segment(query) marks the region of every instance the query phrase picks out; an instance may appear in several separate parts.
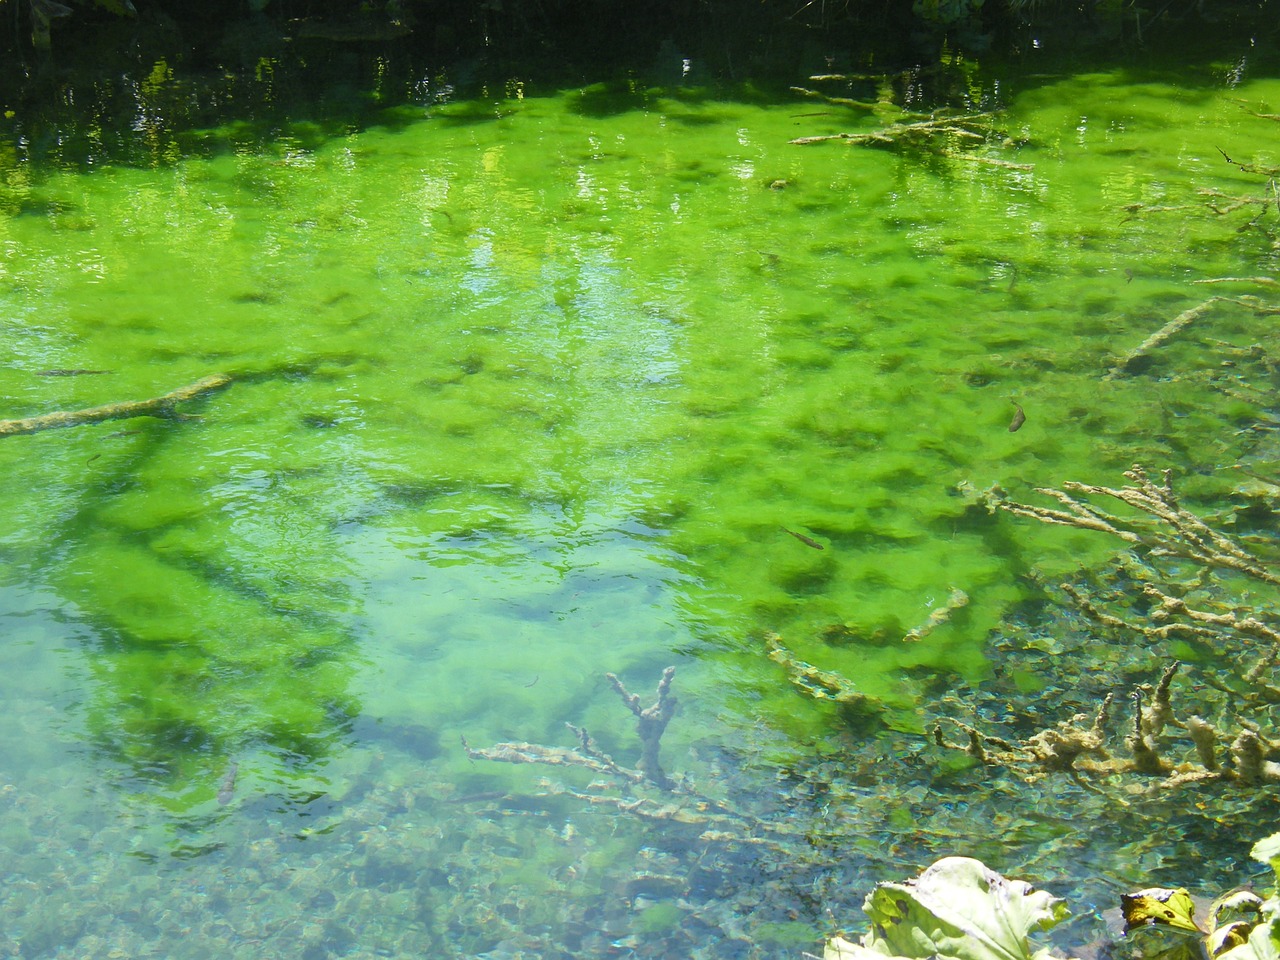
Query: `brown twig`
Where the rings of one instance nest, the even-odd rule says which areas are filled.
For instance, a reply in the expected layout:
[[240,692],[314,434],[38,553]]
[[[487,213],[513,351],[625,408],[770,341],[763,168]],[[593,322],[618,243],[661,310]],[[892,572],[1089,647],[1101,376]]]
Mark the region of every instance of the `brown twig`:
[[[989,123],[991,114],[981,113],[951,117],[943,116],[910,122],[896,122],[878,130],[866,133],[844,133],[829,135],[801,137],[788,141],[794,145],[805,145],[834,140],[844,140],[852,144],[865,145],[897,145],[904,142],[924,143],[939,135],[954,135],[977,140],[985,139],[993,133]],[[973,127],[977,127],[981,132],[974,131]]]
[[665,790],[672,789],[672,783],[661,767],[659,756],[660,740],[675,710],[677,703],[676,698],[670,694],[671,682],[675,673],[675,666],[669,666],[664,671],[656,689],[656,700],[647,708],[641,708],[639,695],[630,694],[616,675],[607,672],[606,677],[626,705],[637,718],[638,734],[642,744],[641,758],[637,766],[639,771],[654,784]]
[[[1262,561],[1230,538],[1216,531],[1202,519],[1181,506],[1172,488],[1170,471],[1165,471],[1160,485],[1151,480],[1142,465],[1134,465],[1125,475],[1134,485],[1117,488],[1067,481],[1061,490],[1037,488],[1036,492],[1052,497],[1067,509],[1059,510],[1011,501],[996,493],[988,493],[988,503],[994,507],[1049,523],[1072,526],[1111,534],[1131,544],[1146,546],[1157,556],[1178,556],[1195,561],[1206,567],[1233,570],[1265,583],[1280,586],[1280,576],[1265,567]],[[1106,497],[1138,510],[1147,517],[1121,518],[1079,498],[1079,494]]]
[[21,419],[0,421],[0,437],[29,434],[45,430],[63,428],[112,420],[148,416],[171,419],[190,419],[176,411],[177,404],[223,388],[231,382],[231,377],[219,374],[207,377],[159,397],[142,401],[126,401],[70,412],[57,412]]

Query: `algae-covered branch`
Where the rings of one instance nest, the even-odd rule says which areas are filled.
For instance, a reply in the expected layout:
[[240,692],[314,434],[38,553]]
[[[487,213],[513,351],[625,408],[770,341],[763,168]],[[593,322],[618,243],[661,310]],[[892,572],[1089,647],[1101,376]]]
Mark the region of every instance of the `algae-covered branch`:
[[122,401],[74,411],[60,411],[27,418],[0,421],[0,437],[20,435],[115,420],[147,416],[173,420],[194,419],[191,415],[183,414],[176,409],[178,404],[194,400],[223,388],[231,383],[231,378],[221,374],[208,376],[158,397],[139,401]]

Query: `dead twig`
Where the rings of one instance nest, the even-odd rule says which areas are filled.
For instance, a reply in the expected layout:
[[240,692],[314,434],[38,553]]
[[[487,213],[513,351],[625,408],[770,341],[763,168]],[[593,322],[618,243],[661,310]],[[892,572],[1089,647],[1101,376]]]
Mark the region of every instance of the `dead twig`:
[[1215,296],[1183,312],[1168,322],[1118,361],[1102,379],[1113,380],[1139,371],[1151,353],[1222,303],[1233,303],[1263,315],[1280,314],[1280,306],[1268,304],[1255,297],[1245,295],[1238,297]]
[[664,671],[656,689],[656,700],[648,708],[641,708],[639,695],[630,694],[616,675],[607,672],[606,677],[621,698],[637,719],[638,734],[642,744],[642,753],[637,768],[649,780],[664,790],[672,789],[672,783],[661,767],[659,756],[660,740],[675,710],[678,701],[670,692],[671,682],[675,673],[675,666],[669,666]]
[[911,122],[896,122],[878,130],[866,133],[844,133],[829,135],[802,137],[788,141],[794,145],[804,145],[833,140],[845,140],[852,144],[867,145],[890,145],[913,144],[919,146],[928,144],[936,137],[943,135],[953,135],[976,140],[983,140],[995,133],[990,124],[991,114],[981,113],[956,116],[937,116]]
[[145,416],[179,420],[192,418],[177,412],[176,405],[220,389],[232,383],[229,376],[219,374],[206,377],[194,383],[153,399],[138,401],[126,401],[70,412],[57,412],[21,419],[0,421],[0,437],[36,433],[44,430],[64,428],[113,420]]

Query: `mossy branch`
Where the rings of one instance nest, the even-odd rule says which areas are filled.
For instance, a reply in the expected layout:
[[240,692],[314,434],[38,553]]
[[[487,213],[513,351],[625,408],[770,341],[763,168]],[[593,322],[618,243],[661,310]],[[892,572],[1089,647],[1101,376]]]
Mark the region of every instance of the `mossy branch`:
[[[1112,380],[1139,372],[1144,368],[1151,353],[1179,334],[1199,319],[1212,312],[1219,304],[1233,303],[1262,315],[1280,314],[1280,306],[1269,304],[1255,297],[1246,295],[1238,297],[1215,296],[1184,311],[1165,324],[1118,361],[1102,379]],[[1238,278],[1225,278],[1209,282],[1227,282]]]
[[994,132],[990,122],[992,114],[983,113],[957,116],[937,116],[909,122],[896,122],[875,131],[864,133],[844,133],[829,135],[802,137],[788,141],[794,145],[805,145],[833,140],[842,140],[854,145],[913,146],[931,145],[938,136],[956,136],[977,141],[984,140]]
[[666,791],[672,788],[672,782],[663,770],[659,758],[660,740],[675,710],[678,701],[670,694],[671,682],[675,673],[675,666],[669,666],[664,671],[657,686],[655,702],[646,708],[641,708],[639,695],[630,694],[617,676],[612,673],[605,674],[612,686],[637,719],[637,731],[643,747],[638,769],[645,778]]
[[[1148,777],[1152,793],[1208,782],[1232,782],[1248,786],[1280,782],[1279,744],[1266,740],[1247,722],[1240,720],[1240,731],[1226,746],[1231,763],[1225,767],[1219,760],[1224,737],[1218,729],[1194,713],[1181,720],[1174,709],[1171,688],[1180,663],[1169,664],[1154,690],[1146,685],[1129,694],[1133,706],[1122,742],[1123,752],[1111,753],[1107,731],[1112,695],[1106,695],[1092,721],[1082,713],[1015,743],[983,732],[955,718],[945,718],[966,735],[961,743],[947,740],[941,720],[934,725],[933,738],[937,746],[963,752],[983,764],[1005,766],[1033,780],[1049,773],[1069,772],[1096,782],[1115,775]],[[1178,744],[1190,740],[1194,756],[1175,760],[1170,756]]]
[[692,826],[702,831],[697,839],[708,843],[776,846],[780,840],[796,832],[789,825],[772,823],[733,808],[730,804],[701,793],[687,777],[669,778],[657,760],[659,742],[676,708],[676,699],[670,691],[676,668],[667,666],[659,681],[654,702],[646,708],[614,674],[605,674],[614,689],[636,718],[643,754],[635,770],[623,766],[599,748],[584,728],[566,724],[577,740],[576,747],[554,747],[522,742],[502,742],[486,748],[473,748],[463,736],[462,747],[470,759],[584,768],[612,778],[635,788],[656,787],[665,794],[680,797],[679,801],[653,799],[631,793],[584,793],[565,786],[543,783],[544,795],[568,796],[598,808],[607,808],[645,821]]
[[[1156,481],[1138,464],[1124,474],[1131,484],[1118,488],[1072,482],[1039,491],[1055,502],[1051,507],[1015,503],[998,491],[987,492],[989,507],[1047,523],[1106,533],[1131,546],[1122,574],[1098,591],[1065,582],[1061,589],[1091,621],[1152,646],[1179,639],[1211,646],[1220,663],[1244,663],[1243,653],[1258,658],[1250,670],[1230,676],[1205,669],[1197,689],[1209,692],[1218,723],[1174,706],[1174,684],[1180,666],[1175,660],[1165,669],[1156,685],[1143,685],[1131,692],[1132,709],[1120,751],[1109,752],[1104,728],[1111,699],[1108,695],[1091,726],[1082,714],[1016,743],[1003,742],[952,719],[965,734],[963,742],[947,742],[940,724],[935,730],[936,744],[965,752],[983,763],[1003,765],[1036,775],[1064,770],[1098,779],[1121,773],[1149,778],[1155,791],[1208,782],[1229,782],[1250,786],[1280,781],[1280,745],[1267,740],[1245,714],[1269,715],[1280,691],[1269,682],[1280,654],[1280,629],[1248,607],[1234,609],[1214,598],[1214,571],[1234,574],[1270,588],[1280,584],[1280,576],[1268,563],[1180,503],[1168,470]],[[1161,584],[1172,569],[1159,562],[1166,558],[1192,562],[1194,573],[1190,583]],[[1128,602],[1132,612],[1117,614],[1103,606],[1107,591]],[[1099,504],[1109,502],[1124,508],[1113,511]],[[1232,738],[1221,731],[1233,727],[1238,731]],[[1189,598],[1206,596],[1199,604]]]
[[809,99],[815,99],[831,105],[848,107],[854,109],[871,111],[876,109],[881,105],[875,102],[860,101],[847,98],[830,96],[817,91],[792,85],[791,92]]
[[192,418],[176,411],[177,405],[220,389],[231,383],[230,376],[218,374],[209,376],[159,397],[141,401],[124,401],[76,411],[50,413],[29,418],[0,421],[0,437],[20,435],[107,421],[145,416],[179,420]]
[[782,665],[786,671],[789,681],[802,693],[812,699],[830,701],[845,707],[863,706],[874,703],[856,690],[853,683],[837,673],[822,670],[796,657],[783,646],[781,637],[771,633],[765,636],[765,643],[769,658]]

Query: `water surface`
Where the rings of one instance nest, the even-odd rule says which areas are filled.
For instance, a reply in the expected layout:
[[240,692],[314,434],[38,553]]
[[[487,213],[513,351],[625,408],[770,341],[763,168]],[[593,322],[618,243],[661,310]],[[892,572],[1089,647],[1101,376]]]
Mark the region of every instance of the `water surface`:
[[[1196,190],[1255,195],[1260,181],[1222,158],[1275,164],[1277,83],[1220,70],[1194,83],[1116,73],[974,81],[956,106],[992,112],[1004,135],[971,152],[1011,166],[791,138],[876,128],[895,114],[888,86],[873,113],[746,87],[723,91],[624,83],[555,90],[522,83],[477,99],[424,98],[356,129],[299,120],[267,133],[233,124],[177,133],[139,113],[131,163],[106,150],[75,163],[41,162],[17,134],[0,152],[0,392],[9,419],[158,396],[217,372],[232,384],[180,408],[189,418],[120,420],[2,440],[0,693],[0,826],[7,858],[0,941],[14,956],[795,956],[819,943],[828,907],[849,916],[871,883],[948,852],[973,852],[1014,874],[1034,851],[1042,880],[1072,891],[1106,876],[1144,882],[1166,862],[1148,846],[1121,867],[1051,816],[1036,827],[1036,793],[958,802],[922,740],[927,702],[1002,675],[994,639],[1039,591],[1026,577],[1105,557],[1108,543],[987,516],[972,494],[997,483],[1015,492],[1072,479],[1114,484],[1132,462],[1177,468],[1191,497],[1223,495],[1255,448],[1260,405],[1222,391],[1223,357],[1272,335],[1255,315],[1229,306],[1132,375],[1103,379],[1119,358],[1208,293],[1195,280],[1276,273],[1274,244],[1242,214],[1207,213]],[[460,747],[513,740],[570,747],[578,724],[625,764],[637,760],[633,721],[603,675],[613,672],[646,701],[669,664],[681,706],[663,742],[664,762],[710,793],[822,833],[832,821],[862,840],[804,868],[554,793],[589,788],[589,771],[471,761]],[[800,697],[763,651],[767,631],[807,660],[855,679],[874,707],[851,719]],[[835,806],[797,797],[792,770],[847,749],[864,761]],[[970,603],[920,643],[901,642],[957,589]],[[1133,204],[1181,209],[1136,216]]]

